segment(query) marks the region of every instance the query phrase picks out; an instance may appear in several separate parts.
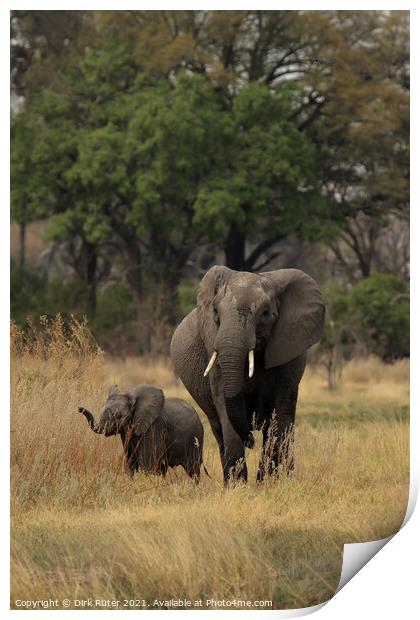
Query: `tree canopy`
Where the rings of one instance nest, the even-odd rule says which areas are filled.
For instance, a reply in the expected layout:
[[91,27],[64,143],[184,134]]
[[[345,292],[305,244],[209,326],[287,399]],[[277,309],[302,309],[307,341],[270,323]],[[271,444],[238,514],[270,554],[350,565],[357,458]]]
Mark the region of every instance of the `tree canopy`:
[[194,263],[197,275],[218,255],[231,268],[257,271],[276,264],[280,244],[291,237],[330,248],[353,284],[386,263],[378,258],[383,231],[408,218],[409,149],[408,13],[403,11],[12,11],[12,91],[20,102],[12,116],[12,217],[21,227],[21,267],[25,262],[25,224],[40,218],[48,219],[47,239],[64,247],[72,267],[87,286],[90,312],[94,313],[101,274],[116,273],[137,301],[163,296],[162,312],[170,322],[176,320],[178,287]]

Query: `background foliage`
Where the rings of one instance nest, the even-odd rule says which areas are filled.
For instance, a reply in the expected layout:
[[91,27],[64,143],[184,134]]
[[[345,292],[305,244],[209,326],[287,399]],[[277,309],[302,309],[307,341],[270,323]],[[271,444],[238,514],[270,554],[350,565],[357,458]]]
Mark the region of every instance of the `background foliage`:
[[330,321],[317,354],[336,372],[339,360],[371,351],[388,361],[408,354],[408,288],[409,88],[408,11],[11,11],[12,86],[12,216],[14,223],[12,266],[12,316],[19,324],[40,314],[87,315],[101,346],[117,353],[166,353],[173,326],[192,307],[197,283],[209,265],[217,263],[251,271],[293,266],[305,269],[321,283],[330,302]]

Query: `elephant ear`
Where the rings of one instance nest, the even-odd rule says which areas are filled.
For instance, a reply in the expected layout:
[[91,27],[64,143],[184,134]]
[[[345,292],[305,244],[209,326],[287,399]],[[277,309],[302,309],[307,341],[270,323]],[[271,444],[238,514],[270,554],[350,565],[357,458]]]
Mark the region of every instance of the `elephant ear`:
[[213,301],[219,289],[227,284],[234,273],[232,270],[224,266],[217,265],[210,268],[201,280],[197,296],[198,324],[199,332],[209,353],[214,352],[215,340],[217,333],[217,328],[213,316]]
[[153,386],[145,385],[139,385],[130,392],[129,396],[133,413],[132,420],[132,426],[136,435],[140,436],[144,435],[151,426],[161,414],[163,407],[165,398],[162,390]]
[[278,319],[273,328],[265,353],[265,361],[266,369],[285,364],[303,353],[320,339],[325,319],[325,304],[319,288],[314,280],[301,270],[293,269],[281,269],[276,271],[263,273],[261,275],[270,279],[274,282],[277,290],[279,313]]

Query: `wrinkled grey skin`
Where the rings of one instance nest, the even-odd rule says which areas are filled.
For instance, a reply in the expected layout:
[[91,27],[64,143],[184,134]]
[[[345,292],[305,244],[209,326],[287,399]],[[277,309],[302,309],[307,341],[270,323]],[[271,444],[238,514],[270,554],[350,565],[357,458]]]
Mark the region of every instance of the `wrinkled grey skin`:
[[93,415],[83,407],[79,407],[79,411],[85,416],[91,429],[96,433],[108,436],[120,434],[125,454],[126,469],[131,474],[138,470],[165,475],[169,467],[183,466],[188,475],[198,482],[200,477],[200,467],[202,463],[203,427],[195,410],[183,400],[176,398],[165,398],[162,390],[153,386],[139,385],[126,392],[118,392],[117,386],[112,386],[107,399],[100,412],[100,421],[96,424]]
[[[256,480],[262,480],[266,474],[276,474],[282,464],[290,474],[294,466],[292,448],[293,434],[298,387],[305,368],[305,351],[320,338],[324,322],[325,308],[321,294],[314,280],[300,270],[287,269],[259,274],[237,272],[221,266],[214,266],[206,273],[201,282],[197,298],[197,307],[185,317],[174,333],[171,345],[171,355],[176,372],[194,399],[206,414],[219,446],[225,484],[231,479],[246,479],[245,446],[253,447],[252,429],[263,430],[263,450]],[[253,377],[249,379],[248,358],[249,350],[254,350],[255,366]],[[202,376],[214,351],[218,351],[216,360],[207,377]]]

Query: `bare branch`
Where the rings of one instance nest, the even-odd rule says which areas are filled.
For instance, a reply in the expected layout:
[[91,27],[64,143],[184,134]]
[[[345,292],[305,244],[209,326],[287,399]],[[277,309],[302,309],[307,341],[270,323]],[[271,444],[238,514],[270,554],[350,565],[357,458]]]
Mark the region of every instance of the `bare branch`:
[[280,234],[272,238],[267,239],[256,246],[248,257],[244,263],[244,268],[252,271],[256,260],[276,243],[280,241],[286,237],[286,235]]

